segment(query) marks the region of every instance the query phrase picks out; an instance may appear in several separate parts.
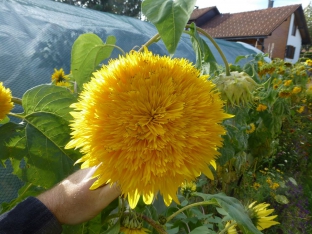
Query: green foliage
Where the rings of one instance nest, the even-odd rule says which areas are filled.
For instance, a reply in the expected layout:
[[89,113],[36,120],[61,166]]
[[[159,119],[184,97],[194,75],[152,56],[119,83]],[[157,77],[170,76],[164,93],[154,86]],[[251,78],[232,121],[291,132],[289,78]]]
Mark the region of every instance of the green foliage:
[[121,15],[125,15],[127,16],[139,18],[140,16],[141,8],[141,4],[142,0],[126,0],[128,1],[120,0],[52,0],[55,1],[61,2],[65,3],[78,6],[81,7],[85,7],[96,10]]
[[142,11],[149,21],[151,21],[156,27],[169,53],[173,55],[175,51],[186,24],[187,23],[194,8],[196,0],[187,0],[189,1],[181,0],[145,0],[142,4]]
[[191,37],[191,39],[192,45],[196,55],[196,63],[195,65],[197,69],[201,70],[202,74],[211,74],[215,73],[218,69],[218,66],[215,58],[213,54],[208,46],[205,41],[201,38],[197,32],[196,27],[194,23],[193,22],[190,26],[190,31],[185,31],[185,33],[188,33]]
[[87,33],[79,36],[75,42],[72,48],[71,61],[71,69],[73,78],[77,83],[81,91],[83,88],[83,83],[88,82],[91,78],[92,74],[101,61],[105,60],[105,59],[109,58],[114,48],[116,42],[116,38],[113,36],[108,36],[106,43],[103,43],[102,39],[96,35],[91,33]]

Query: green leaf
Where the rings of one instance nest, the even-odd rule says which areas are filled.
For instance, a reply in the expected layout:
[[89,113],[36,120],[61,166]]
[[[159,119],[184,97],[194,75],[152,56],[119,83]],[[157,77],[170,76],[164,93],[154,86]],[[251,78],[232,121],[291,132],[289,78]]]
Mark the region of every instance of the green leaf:
[[83,88],[83,83],[88,82],[91,78],[92,74],[101,61],[110,57],[114,47],[111,45],[115,45],[117,39],[113,36],[108,36],[105,44],[100,37],[94,34],[90,33],[86,33],[79,36],[74,43],[72,48],[71,59],[71,69],[73,78],[77,83],[81,91]]
[[278,203],[283,204],[288,204],[289,202],[289,201],[286,196],[282,195],[278,195],[274,196],[274,198]]
[[211,194],[195,193],[196,195],[201,197],[205,200],[216,200],[221,207],[236,221],[238,225],[245,234],[261,234],[261,233],[253,224],[250,218],[241,204],[236,198],[227,196],[224,194],[218,193],[220,194]]
[[0,160],[5,160],[7,159],[11,156],[9,155],[13,155],[17,158],[21,158],[20,159],[23,157],[23,153],[21,153],[19,148],[11,147],[10,146],[10,145],[14,139],[15,138],[20,139],[19,134],[19,132],[24,130],[25,126],[26,125],[21,124],[17,124],[12,122],[10,122],[1,126],[0,127],[0,152],[1,152],[0,156]]
[[[79,151],[71,150],[65,150],[64,147],[70,139],[70,132],[69,121],[73,119],[69,113],[71,111],[70,104],[76,101],[76,97],[65,88],[52,85],[40,85],[29,90],[25,93],[22,100],[25,112],[22,114],[25,116],[22,129],[15,125],[13,136],[7,144],[12,160],[12,165],[14,170],[14,174],[18,175],[23,181],[47,188],[52,186],[70,174],[78,168],[72,165],[81,155]],[[20,158],[25,157],[21,164]],[[14,154],[19,152],[19,156]]]
[[248,55],[241,55],[237,56],[234,63],[238,63],[239,62],[243,59],[248,58]]
[[120,221],[118,218],[118,221],[106,231],[102,233],[105,234],[118,234],[120,230]]
[[118,207],[118,204],[119,198],[117,198],[111,202],[101,213],[101,222],[104,223],[106,219],[112,211]]
[[216,71],[218,70],[218,65],[216,60],[208,45],[206,43],[200,36],[197,32],[196,27],[196,26],[193,22],[190,26],[190,32],[186,31],[191,37],[191,39],[192,45],[196,55],[196,65],[195,63],[196,68],[202,71],[202,74],[212,74]]
[[142,4],[142,12],[147,18],[150,21],[154,24],[158,31],[168,51],[171,55],[174,54],[181,36],[186,25],[188,21],[196,3],[196,0],[144,0]]
[[0,119],[0,124],[5,124],[9,122],[10,120],[8,116],[5,116],[1,121]]
[[212,232],[208,229],[209,228],[205,226],[201,226],[199,227],[198,227],[194,229],[190,232],[188,233],[191,234],[209,234]]

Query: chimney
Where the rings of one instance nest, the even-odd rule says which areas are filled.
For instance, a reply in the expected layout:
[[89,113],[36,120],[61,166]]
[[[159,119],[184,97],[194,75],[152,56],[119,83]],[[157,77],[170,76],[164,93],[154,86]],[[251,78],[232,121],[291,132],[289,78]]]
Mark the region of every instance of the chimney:
[[268,8],[273,8],[274,0],[268,0]]

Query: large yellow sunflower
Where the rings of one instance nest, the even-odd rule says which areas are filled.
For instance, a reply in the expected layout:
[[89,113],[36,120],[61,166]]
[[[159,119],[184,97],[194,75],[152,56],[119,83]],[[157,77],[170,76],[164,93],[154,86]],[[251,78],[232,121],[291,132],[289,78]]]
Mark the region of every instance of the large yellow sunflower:
[[272,220],[274,219],[278,216],[277,215],[269,216],[270,214],[274,212],[274,209],[267,209],[268,205],[269,206],[271,205],[266,203],[261,203],[257,205],[254,204],[258,203],[255,201],[248,206],[248,212],[251,219],[254,224],[257,228],[257,229],[261,231],[262,230],[270,227],[274,225],[279,224],[279,222]]
[[71,106],[76,109],[72,114],[74,119],[71,125],[72,130],[72,139],[65,148],[79,148],[84,155],[78,162],[83,162],[81,167],[85,168],[100,165],[94,175],[97,179],[90,189],[95,189],[104,184],[117,182],[128,199],[131,208],[135,207],[141,195],[146,204],[150,204],[159,191],[162,195],[167,206],[173,200],[178,203],[177,192],[179,187],[185,180],[192,181],[202,172],[209,176],[213,176],[208,166],[218,155],[217,148],[222,145],[221,135],[225,134],[225,130],[221,123],[224,119],[232,116],[223,111],[223,104],[213,83],[207,80],[207,76],[201,76],[199,71],[185,59],[172,59],[166,56],[153,55],[148,49],[141,53],[133,51],[126,55],[112,61],[95,73],[90,82],[84,85],[84,90],[81,94],[78,102]]
[[13,102],[11,101],[12,97],[11,91],[9,88],[5,88],[3,85],[3,82],[0,82],[0,120],[4,119],[9,112],[10,112],[13,107]]

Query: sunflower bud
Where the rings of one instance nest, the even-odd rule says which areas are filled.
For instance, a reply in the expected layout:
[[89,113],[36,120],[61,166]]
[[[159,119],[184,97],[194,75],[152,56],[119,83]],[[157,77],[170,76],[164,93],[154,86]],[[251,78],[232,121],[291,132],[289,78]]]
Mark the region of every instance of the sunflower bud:
[[139,229],[143,227],[143,222],[142,218],[137,215],[134,213],[129,213],[131,214],[126,214],[126,215],[122,220],[122,226],[131,229]]
[[259,88],[259,84],[256,83],[247,73],[234,71],[233,73],[232,71],[230,76],[227,76],[223,73],[218,76],[214,81],[218,89],[221,93],[221,97],[232,105],[249,105],[247,104],[253,103],[253,93],[258,86]]

